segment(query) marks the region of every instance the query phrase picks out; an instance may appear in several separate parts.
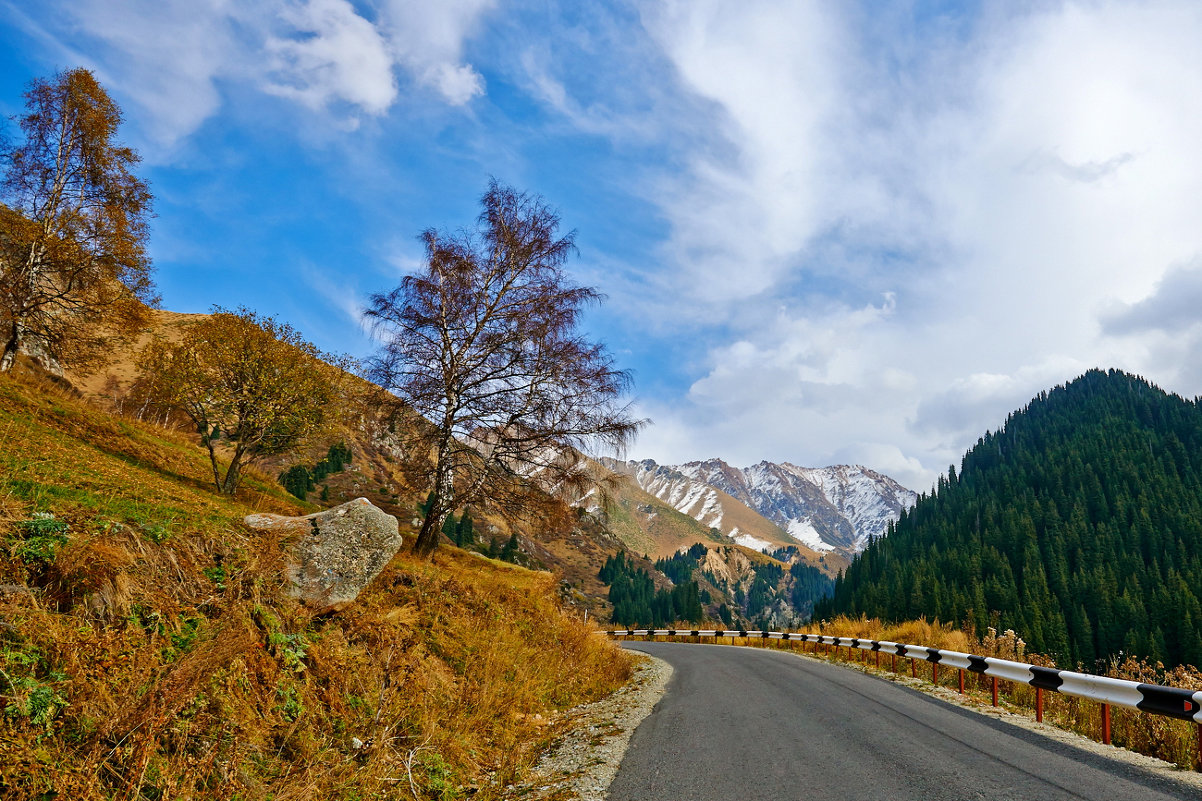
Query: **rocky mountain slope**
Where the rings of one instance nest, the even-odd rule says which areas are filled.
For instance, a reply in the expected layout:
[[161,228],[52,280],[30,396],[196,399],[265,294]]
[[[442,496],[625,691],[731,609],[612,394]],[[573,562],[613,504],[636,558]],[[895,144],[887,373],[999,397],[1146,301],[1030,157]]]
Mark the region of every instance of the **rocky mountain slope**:
[[864,549],[870,538],[884,535],[888,524],[916,502],[917,495],[889,477],[861,466],[844,465],[819,468],[805,468],[787,463],[762,462],[749,468],[735,468],[719,458],[676,466],[658,464],[651,460],[621,462],[608,460],[607,467],[632,477],[643,489],[682,512],[748,546],[761,549],[795,545],[815,553],[835,553],[846,558]]

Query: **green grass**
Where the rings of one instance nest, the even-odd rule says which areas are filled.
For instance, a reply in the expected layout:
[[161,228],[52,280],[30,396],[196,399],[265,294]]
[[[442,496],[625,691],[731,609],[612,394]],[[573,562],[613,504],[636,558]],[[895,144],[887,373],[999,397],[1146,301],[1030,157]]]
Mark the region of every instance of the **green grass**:
[[10,380],[0,381],[0,526],[6,517],[10,524],[35,512],[48,512],[62,518],[125,524],[158,543],[181,531],[215,532],[236,524],[247,512],[246,505],[287,514],[310,510],[311,506],[297,503],[280,487],[251,473],[237,501],[219,497],[211,490],[211,470],[206,453],[184,435],[116,418],[80,403],[44,394],[37,386]]

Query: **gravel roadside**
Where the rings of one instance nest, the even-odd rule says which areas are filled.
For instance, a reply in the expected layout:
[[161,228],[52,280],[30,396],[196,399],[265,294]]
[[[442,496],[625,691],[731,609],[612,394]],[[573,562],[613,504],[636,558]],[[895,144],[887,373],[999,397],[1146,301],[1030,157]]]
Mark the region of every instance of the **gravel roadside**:
[[631,681],[612,695],[599,701],[578,707],[566,713],[568,729],[562,740],[540,760],[527,781],[506,788],[504,798],[545,801],[604,801],[634,731],[663,695],[673,671],[667,663],[659,659],[643,656]]

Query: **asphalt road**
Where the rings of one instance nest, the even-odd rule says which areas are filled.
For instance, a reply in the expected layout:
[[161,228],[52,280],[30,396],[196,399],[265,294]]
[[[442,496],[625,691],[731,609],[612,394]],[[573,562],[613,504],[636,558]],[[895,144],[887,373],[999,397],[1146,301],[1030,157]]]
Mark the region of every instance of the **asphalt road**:
[[1202,798],[1200,791],[1146,771],[950,705],[894,683],[819,661],[767,650],[672,643],[629,642],[626,647],[652,654],[670,663],[676,671],[664,697],[636,731],[610,790],[610,801],[771,801],[845,799],[1039,801],[1086,799],[1101,801],[1155,801]]

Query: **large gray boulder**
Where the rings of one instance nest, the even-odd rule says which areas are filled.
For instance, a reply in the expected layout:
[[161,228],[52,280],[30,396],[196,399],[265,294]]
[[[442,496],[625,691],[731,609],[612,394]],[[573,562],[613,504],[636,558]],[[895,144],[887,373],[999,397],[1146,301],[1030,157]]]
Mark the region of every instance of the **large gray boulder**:
[[303,517],[292,517],[263,513],[246,516],[245,523],[252,529],[279,533],[290,557],[285,573],[292,584],[291,593],[319,614],[342,610],[351,604],[359,594],[384,568],[400,548],[402,541],[396,518],[382,511],[365,498],[358,498],[333,508]]

